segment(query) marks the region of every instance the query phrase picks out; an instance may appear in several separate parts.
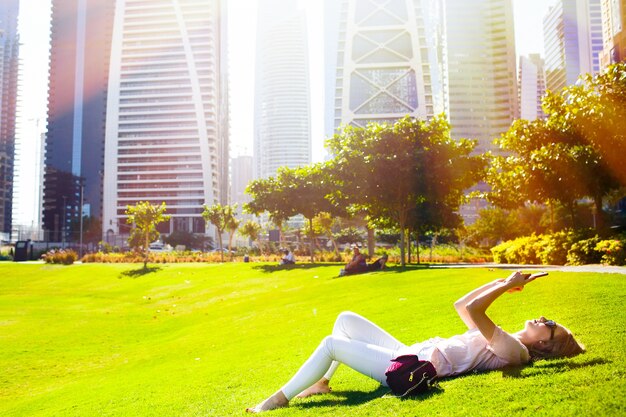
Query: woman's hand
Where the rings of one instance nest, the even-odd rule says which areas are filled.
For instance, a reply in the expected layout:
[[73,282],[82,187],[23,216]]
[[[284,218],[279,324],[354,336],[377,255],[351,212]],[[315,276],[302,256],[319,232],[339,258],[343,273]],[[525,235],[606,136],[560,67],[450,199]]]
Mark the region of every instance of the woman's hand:
[[512,293],[522,291],[525,285],[533,281],[539,277],[547,275],[547,273],[543,272],[532,274],[526,274],[519,271],[515,271],[517,272],[512,273],[508,278],[504,280],[505,285],[509,287],[507,290],[508,293]]

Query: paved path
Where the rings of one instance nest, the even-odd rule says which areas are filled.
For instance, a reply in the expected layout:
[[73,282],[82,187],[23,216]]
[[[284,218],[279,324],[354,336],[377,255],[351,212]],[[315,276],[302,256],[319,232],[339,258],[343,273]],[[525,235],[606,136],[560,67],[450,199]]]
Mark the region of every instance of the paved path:
[[485,263],[487,264],[447,264],[435,265],[431,264],[429,268],[491,268],[496,269],[519,270],[517,269],[530,270],[534,269],[550,271],[579,272],[608,273],[626,274],[626,266],[615,266],[593,265],[571,266],[547,265],[531,265],[505,264]]

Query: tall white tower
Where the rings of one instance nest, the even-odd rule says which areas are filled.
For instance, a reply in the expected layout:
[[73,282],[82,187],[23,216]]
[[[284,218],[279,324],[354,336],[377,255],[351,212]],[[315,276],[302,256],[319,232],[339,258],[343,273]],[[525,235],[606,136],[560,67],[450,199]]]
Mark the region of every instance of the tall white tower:
[[228,163],[227,152],[228,147],[224,112],[228,111],[224,78],[225,44],[223,25],[226,18],[222,1],[176,0],[116,0],[109,78],[105,147],[103,235],[108,242],[112,235],[125,234],[128,229],[125,220],[126,207],[139,201],[149,201],[156,204],[165,203],[172,220],[160,227],[160,232],[187,231],[197,233],[206,232],[202,216],[203,204],[213,204],[227,197],[222,195],[228,184],[222,164]]
[[274,175],[279,167],[284,166],[293,168],[311,163],[310,97],[306,20],[304,11],[298,8],[296,0],[260,0],[257,31],[254,136],[255,179]]
[[[326,20],[329,26],[326,40],[327,48],[332,51],[326,58],[336,72],[327,74],[327,95],[335,97],[333,104],[326,98],[327,106],[331,104],[329,111],[333,111],[334,128],[348,124],[364,126],[369,122],[392,122],[406,115],[425,119],[444,110],[443,90],[438,63],[441,54],[438,32],[436,2],[424,0],[393,0],[387,1],[365,0],[343,0],[335,4],[331,1],[326,2]],[[327,116],[326,135],[332,133],[328,126],[331,117]]]

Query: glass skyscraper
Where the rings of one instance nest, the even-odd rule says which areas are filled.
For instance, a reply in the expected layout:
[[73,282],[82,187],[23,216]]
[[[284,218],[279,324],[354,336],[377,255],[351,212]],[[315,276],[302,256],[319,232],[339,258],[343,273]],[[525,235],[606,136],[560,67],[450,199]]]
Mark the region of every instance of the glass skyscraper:
[[263,178],[274,175],[279,167],[286,166],[292,168],[311,164],[311,131],[309,69],[306,16],[295,0],[260,0],[258,12],[254,123],[254,142],[255,178]]
[[85,215],[100,219],[102,212],[102,196],[103,160],[108,71],[112,22],[115,3],[108,0],[52,0],[52,7],[48,107],[48,117],[45,152],[42,220],[45,240],[58,242],[79,241],[79,223],[81,212]]
[[513,12],[511,0],[445,0],[446,71],[447,95],[449,102],[449,117],[452,127],[451,133],[454,138],[464,138],[479,139],[479,151],[490,149],[492,140],[508,129],[512,121],[519,115],[518,102]]
[[13,175],[15,145],[18,75],[19,38],[17,31],[17,21],[19,6],[19,0],[3,0],[0,5],[0,231],[3,235],[3,239],[7,240],[11,231],[12,221]]
[[600,0],[555,0],[543,20],[544,32],[546,83],[547,90],[557,91],[566,86],[575,84],[580,74],[597,72],[600,68],[599,57],[602,47],[602,28],[601,5]]

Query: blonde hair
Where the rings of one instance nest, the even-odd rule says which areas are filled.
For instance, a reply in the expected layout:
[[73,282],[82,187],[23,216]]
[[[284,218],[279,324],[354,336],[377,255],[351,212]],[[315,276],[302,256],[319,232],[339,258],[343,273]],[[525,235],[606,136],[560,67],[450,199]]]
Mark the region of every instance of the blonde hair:
[[532,344],[529,348],[530,355],[533,360],[540,359],[544,359],[564,357],[572,357],[585,352],[585,347],[576,340],[571,332],[567,331],[559,335],[555,335],[554,339],[547,341],[540,341]]

